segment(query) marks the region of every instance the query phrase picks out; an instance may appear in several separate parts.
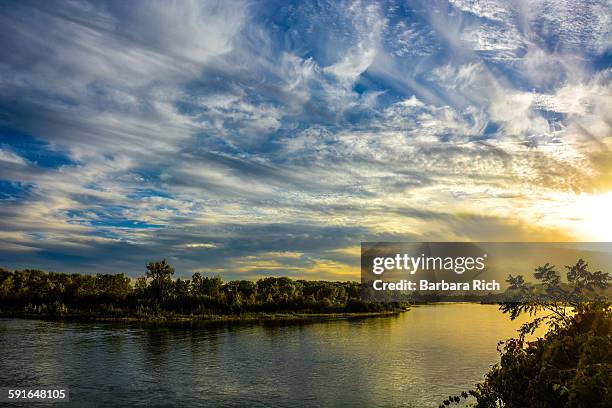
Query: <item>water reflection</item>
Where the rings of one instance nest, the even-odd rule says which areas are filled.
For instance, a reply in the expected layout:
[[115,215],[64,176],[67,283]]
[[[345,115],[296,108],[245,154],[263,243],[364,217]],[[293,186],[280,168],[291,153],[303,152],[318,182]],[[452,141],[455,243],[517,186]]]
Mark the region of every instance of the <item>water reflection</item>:
[[512,336],[521,322],[511,322],[492,305],[451,304],[419,307],[396,317],[321,321],[198,323],[167,325],[105,323],[101,324],[66,323],[5,319],[0,321],[0,386],[65,384],[71,387],[71,406],[166,405],[259,406],[377,406],[436,407],[447,395],[457,393],[473,385],[498,358],[496,346],[498,340]]

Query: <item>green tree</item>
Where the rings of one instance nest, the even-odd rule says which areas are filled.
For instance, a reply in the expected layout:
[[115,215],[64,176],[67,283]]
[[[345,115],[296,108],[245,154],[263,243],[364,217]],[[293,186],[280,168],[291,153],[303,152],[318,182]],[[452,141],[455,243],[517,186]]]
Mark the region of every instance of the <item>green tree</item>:
[[166,260],[148,263],[146,275],[133,280],[122,274],[69,274],[28,269],[11,272],[0,268],[0,313],[51,315],[75,315],[103,317],[162,315],[166,312],[192,314],[227,314],[249,312],[310,312],[317,311],[328,312],[337,311],[370,312],[400,309],[401,305],[365,302],[360,301],[360,284],[355,282],[337,282],[294,280],[287,277],[272,277],[261,279],[257,282],[242,280],[223,282],[219,276],[204,277],[199,273],[194,273],[191,280],[172,279],[174,270]]
[[167,298],[172,287],[172,276],[175,271],[166,261],[166,259],[162,259],[161,261],[151,262],[146,266],[147,271],[145,276],[151,280],[150,286],[156,300],[163,304]]
[[[581,259],[574,265],[566,267],[567,284],[561,282],[561,278],[553,266],[546,264],[535,269],[534,275],[541,285],[529,286],[521,276],[507,278],[515,297],[515,301],[502,304],[500,309],[514,319],[526,313],[534,318],[520,327],[518,337],[500,342],[501,361],[492,367],[482,382],[468,393],[476,399],[475,408],[499,407],[516,408],[540,407],[603,408],[612,407],[612,304],[601,295],[610,285],[611,279],[608,273],[589,271],[587,263]],[[526,342],[526,337],[543,324],[547,324],[548,330],[544,338]],[[461,396],[450,396],[440,407],[456,403],[469,396],[465,391]]]
[[205,277],[202,281],[201,290],[201,294],[215,298],[219,297],[221,293],[222,284],[223,284],[222,280],[219,276],[211,277]]
[[192,276],[190,288],[190,291],[192,295],[196,296],[201,294],[203,285],[203,280],[202,276],[200,272],[195,272]]

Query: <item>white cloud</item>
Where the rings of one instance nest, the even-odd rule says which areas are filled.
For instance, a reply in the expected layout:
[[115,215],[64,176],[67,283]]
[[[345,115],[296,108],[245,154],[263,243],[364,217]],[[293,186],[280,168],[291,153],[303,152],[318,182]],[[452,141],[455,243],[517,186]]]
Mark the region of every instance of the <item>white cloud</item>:
[[2,162],[14,164],[21,166],[23,166],[27,165],[26,161],[20,156],[11,151],[7,149],[0,148],[0,161]]
[[213,243],[189,243],[184,245],[187,248],[203,248],[208,249],[217,248],[217,245]]
[[378,7],[373,4],[365,5],[358,2],[351,5],[346,11],[352,18],[357,33],[356,44],[347,51],[341,59],[332,65],[325,67],[323,71],[333,74],[341,80],[350,84],[354,82],[373,62],[376,56],[378,51],[381,33],[385,27],[386,23],[386,19],[380,17]]
[[[76,2],[60,7],[24,3],[1,11],[1,31],[7,50],[0,58],[0,123],[46,142],[38,154],[65,152],[74,163],[47,169],[15,153],[10,144],[0,149],[1,178],[25,186],[20,200],[2,201],[0,230],[1,246],[43,252],[98,255],[110,251],[127,265],[134,261],[114,245],[127,245],[136,258],[167,250],[195,270],[198,254],[246,257],[250,250],[285,267],[298,259],[317,259],[323,246],[345,248],[366,237],[478,238],[481,225],[482,237],[525,237],[539,215],[532,208],[557,193],[604,188],[609,174],[610,71],[594,72],[591,53],[609,47],[609,31],[595,1],[575,8],[575,16],[568,16],[569,4],[528,8],[521,3],[453,1],[454,9],[435,8],[399,15],[399,7],[339,2],[277,6],[272,16],[250,4],[214,2],[149,3],[135,8],[131,3],[104,4]],[[295,268],[310,271],[311,265],[336,265],[329,260]],[[516,217],[520,220],[508,227],[503,217]]]

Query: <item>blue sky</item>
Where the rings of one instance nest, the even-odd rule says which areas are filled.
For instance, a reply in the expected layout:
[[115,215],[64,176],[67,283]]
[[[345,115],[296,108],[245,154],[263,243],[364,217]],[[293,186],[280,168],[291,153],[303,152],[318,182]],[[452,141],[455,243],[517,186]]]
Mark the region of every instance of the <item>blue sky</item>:
[[457,1],[317,2],[174,2],[0,1],[0,266],[12,268],[35,267],[65,271],[142,273],[146,261],[166,256],[183,277],[195,272],[220,273],[225,279],[280,275],[304,278],[357,279],[360,241],[384,240],[463,240],[500,241],[611,240],[608,206],[612,204],[611,14],[609,2],[603,1]]

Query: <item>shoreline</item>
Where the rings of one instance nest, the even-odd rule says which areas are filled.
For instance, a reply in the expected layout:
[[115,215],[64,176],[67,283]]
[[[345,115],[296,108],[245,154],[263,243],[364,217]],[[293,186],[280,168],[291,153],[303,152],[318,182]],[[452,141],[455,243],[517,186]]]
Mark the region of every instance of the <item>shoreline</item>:
[[0,319],[17,319],[51,321],[83,322],[152,323],[207,323],[273,321],[315,321],[353,319],[396,316],[411,309],[407,309],[378,312],[354,312],[314,313],[251,313],[232,315],[189,315],[133,316],[124,316],[120,317],[73,314],[60,315],[38,314],[15,312],[0,312]]

